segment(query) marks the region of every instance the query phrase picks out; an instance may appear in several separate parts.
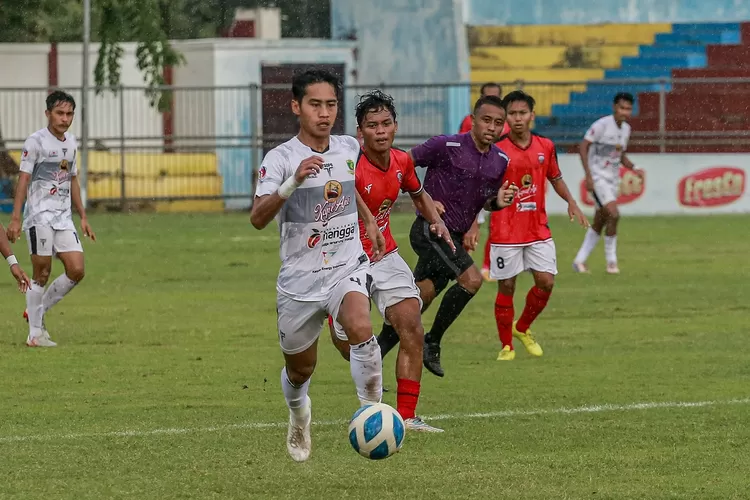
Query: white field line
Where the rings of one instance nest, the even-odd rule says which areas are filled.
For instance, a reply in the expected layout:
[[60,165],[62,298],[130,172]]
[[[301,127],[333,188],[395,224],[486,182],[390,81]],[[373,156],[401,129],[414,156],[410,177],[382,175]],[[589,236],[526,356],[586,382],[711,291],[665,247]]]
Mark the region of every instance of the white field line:
[[[424,417],[426,421],[441,420],[487,419],[529,416],[566,415],[611,412],[627,412],[660,409],[683,409],[750,404],[750,398],[717,401],[645,402],[620,405],[614,404],[587,405],[587,406],[524,410],[508,410],[495,412],[446,414]],[[146,437],[164,435],[176,435],[206,433],[240,430],[260,430],[272,428],[282,428],[287,426],[287,422],[250,422],[206,427],[184,428],[168,428],[145,430],[125,430],[95,433],[42,434],[32,435],[0,436],[0,444],[23,442],[75,440],[94,438],[111,438]],[[314,426],[342,426],[349,423],[345,420],[331,420],[327,421],[313,421]]]

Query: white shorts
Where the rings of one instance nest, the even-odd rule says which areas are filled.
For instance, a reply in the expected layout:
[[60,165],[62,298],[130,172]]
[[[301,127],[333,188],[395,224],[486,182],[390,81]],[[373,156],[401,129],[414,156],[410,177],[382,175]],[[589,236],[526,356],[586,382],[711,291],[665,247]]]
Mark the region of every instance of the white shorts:
[[524,246],[517,246],[491,245],[490,256],[490,277],[495,280],[503,280],[512,278],[527,270],[549,273],[555,275],[557,274],[556,259],[556,249],[554,241],[551,239],[546,241]]
[[325,300],[308,302],[295,300],[277,292],[277,322],[279,338],[281,349],[285,354],[297,354],[306,350],[318,339],[326,318],[329,314],[334,318],[338,316],[339,310],[345,296],[351,292],[357,292],[369,297],[367,288],[368,276],[368,267],[360,267],[348,277],[339,281]]
[[[393,251],[378,262],[371,264],[369,272],[372,280],[370,291],[371,298],[386,324],[390,324],[386,318],[386,309],[407,299],[414,298],[418,300],[420,311],[422,306],[422,300],[412,272],[410,268],[397,251]],[[344,342],[348,340],[343,328],[333,315],[334,330],[337,337]]]
[[594,186],[593,196],[596,207],[601,208],[617,200],[618,196],[618,190],[619,178],[611,180],[607,179],[594,179]]
[[72,230],[55,230],[48,226],[32,226],[26,232],[26,236],[30,255],[51,256],[61,253],[72,252],[84,252],[81,243],[76,231]]

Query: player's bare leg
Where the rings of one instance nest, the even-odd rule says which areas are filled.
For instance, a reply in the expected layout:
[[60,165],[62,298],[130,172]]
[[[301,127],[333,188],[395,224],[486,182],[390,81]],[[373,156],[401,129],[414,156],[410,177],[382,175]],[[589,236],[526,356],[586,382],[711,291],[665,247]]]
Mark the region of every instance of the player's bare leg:
[[500,361],[510,361],[515,359],[515,353],[512,342],[513,338],[514,305],[513,298],[515,292],[516,280],[516,276],[508,279],[498,280],[498,291],[495,303],[495,316],[498,334],[502,347],[497,359]]
[[356,386],[358,399],[362,405],[380,402],[382,398],[382,360],[378,343],[372,332],[372,326],[370,320],[370,301],[367,295],[357,292],[350,292],[345,295],[340,307],[337,320],[343,328],[349,343],[349,357],[351,374]]
[[398,333],[400,340],[400,345],[396,365],[397,389],[397,410],[405,421],[406,427],[411,430],[426,432],[442,432],[442,430],[428,425],[415,414],[421,389],[424,334],[419,303],[416,299],[410,298],[388,307],[385,312],[386,317]]
[[[381,351],[381,357],[383,358],[399,343],[399,337],[394,327],[384,322],[380,333],[377,338]],[[436,285],[429,279],[416,282],[423,304],[421,312],[423,313],[440,293],[445,285],[437,289]]]
[[586,262],[588,258],[600,240],[601,234],[607,222],[607,210],[604,208],[598,208],[595,213],[593,223],[587,231],[582,244],[574,260],[573,265],[574,271],[581,273],[588,273],[590,272]]
[[445,332],[460,314],[469,302],[481,288],[483,281],[482,275],[476,266],[472,265],[457,278],[457,283],[449,288],[442,300],[431,330],[425,337],[425,343],[423,357],[424,366],[433,374],[440,377],[444,377],[444,371],[441,366],[440,359],[441,348],[440,343]]
[[619,269],[617,261],[616,244],[617,246],[617,227],[620,215],[616,202],[613,202],[606,205],[603,209],[606,213],[606,223],[604,243],[605,245],[605,257],[607,264],[607,273],[612,274],[619,274]]
[[303,462],[310,458],[311,450],[311,401],[308,395],[309,383],[317,362],[317,339],[309,348],[302,352],[295,354],[284,354],[285,365],[281,373],[281,385],[286,402],[290,412],[287,440],[287,450],[292,459],[297,462]]
[[31,255],[31,260],[33,269],[33,273],[31,285],[26,294],[26,313],[28,317],[29,325],[29,334],[26,342],[29,347],[55,347],[56,345],[49,337],[44,325],[43,297],[45,293],[45,287],[48,281],[50,275],[52,263],[52,256]]
[[532,271],[535,284],[528,292],[524,309],[519,319],[513,326],[513,335],[521,340],[529,353],[535,356],[542,356],[543,352],[541,347],[535,340],[531,333],[530,327],[533,322],[544,309],[548,303],[554,284],[555,279],[553,274],[546,272]]

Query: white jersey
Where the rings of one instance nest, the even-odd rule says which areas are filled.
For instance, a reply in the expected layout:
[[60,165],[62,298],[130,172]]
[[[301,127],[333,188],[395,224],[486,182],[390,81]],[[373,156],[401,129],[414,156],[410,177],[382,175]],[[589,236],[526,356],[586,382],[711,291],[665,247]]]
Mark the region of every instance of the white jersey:
[[26,230],[34,226],[46,226],[56,230],[75,230],[71,207],[71,178],[77,175],[76,159],[77,145],[76,139],[72,134],[66,133],[64,142],[57,139],[46,127],[32,134],[25,142],[21,159],[20,170],[31,175],[24,214],[22,230]]
[[325,299],[338,282],[350,275],[358,268],[369,263],[359,237],[355,181],[355,170],[359,149],[358,140],[348,136],[331,136],[328,150],[323,153],[318,153],[294,138],[268,152],[263,161],[259,173],[259,180],[256,197],[275,193],[283,182],[294,175],[301,161],[316,154],[324,158],[324,165],[318,174],[309,176],[298,189],[287,199],[277,217],[280,231],[280,255],[282,263],[277,284],[277,292],[299,301],[317,301]]
[[618,126],[613,115],[608,115],[594,122],[586,133],[584,139],[592,143],[588,151],[589,168],[594,179],[612,181],[619,179],[619,171],[622,155],[627,148],[631,130],[630,124],[624,122]]

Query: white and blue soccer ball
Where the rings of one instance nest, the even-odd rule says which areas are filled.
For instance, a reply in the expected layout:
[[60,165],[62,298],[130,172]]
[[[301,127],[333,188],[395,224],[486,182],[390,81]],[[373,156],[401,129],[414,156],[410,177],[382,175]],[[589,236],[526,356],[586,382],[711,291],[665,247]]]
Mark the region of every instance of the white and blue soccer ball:
[[389,405],[382,403],[377,403],[359,408],[354,414],[349,425],[349,440],[353,448],[361,455],[369,459],[378,460],[387,458],[399,451],[403,443],[405,432],[405,424],[399,413]]

